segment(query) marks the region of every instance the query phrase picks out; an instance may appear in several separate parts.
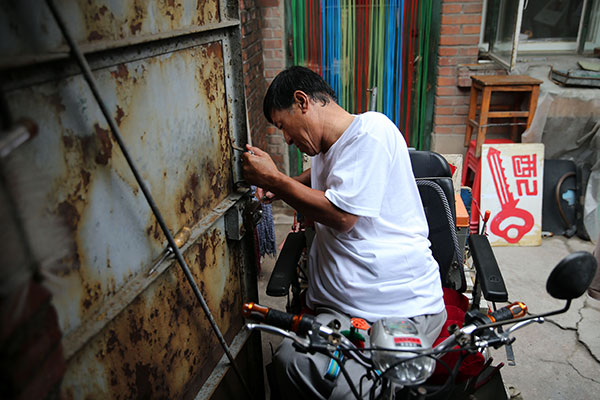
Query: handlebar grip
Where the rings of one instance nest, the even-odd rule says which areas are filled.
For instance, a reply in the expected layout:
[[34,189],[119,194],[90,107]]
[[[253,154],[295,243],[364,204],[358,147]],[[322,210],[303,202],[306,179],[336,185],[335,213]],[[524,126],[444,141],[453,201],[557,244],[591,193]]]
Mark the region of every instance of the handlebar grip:
[[307,332],[312,329],[315,324],[314,318],[312,316],[304,315],[295,315],[273,309],[254,303],[245,303],[242,308],[242,314],[247,318],[280,328],[286,330],[294,332],[302,336],[306,335]]
[[527,306],[522,302],[517,301],[507,306],[501,308],[489,314],[488,316],[492,323],[497,322],[505,321],[522,317],[526,315],[527,311]]

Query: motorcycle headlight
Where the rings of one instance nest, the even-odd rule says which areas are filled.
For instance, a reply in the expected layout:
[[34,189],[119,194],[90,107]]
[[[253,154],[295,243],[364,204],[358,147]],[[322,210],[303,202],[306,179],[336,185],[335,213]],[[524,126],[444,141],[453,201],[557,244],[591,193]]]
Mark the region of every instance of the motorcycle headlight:
[[385,318],[378,321],[372,326],[370,335],[371,347],[377,349],[372,351],[372,358],[374,365],[392,381],[404,386],[418,385],[424,382],[432,375],[435,368],[435,360],[426,356],[415,357],[424,352],[431,350],[431,345],[424,335],[420,335],[417,327],[411,320],[402,318]]

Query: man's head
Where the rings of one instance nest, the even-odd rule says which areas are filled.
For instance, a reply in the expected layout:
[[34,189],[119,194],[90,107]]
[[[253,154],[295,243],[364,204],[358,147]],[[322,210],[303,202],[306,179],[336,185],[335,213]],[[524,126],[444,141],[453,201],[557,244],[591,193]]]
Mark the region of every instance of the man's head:
[[299,66],[293,66],[278,74],[272,82],[268,89],[264,99],[263,107],[264,115],[270,123],[273,123],[272,116],[273,111],[285,110],[293,106],[296,100],[295,91],[302,91],[307,95],[315,102],[321,102],[324,106],[331,101],[337,101],[336,95],[332,88],[316,73],[307,68]]

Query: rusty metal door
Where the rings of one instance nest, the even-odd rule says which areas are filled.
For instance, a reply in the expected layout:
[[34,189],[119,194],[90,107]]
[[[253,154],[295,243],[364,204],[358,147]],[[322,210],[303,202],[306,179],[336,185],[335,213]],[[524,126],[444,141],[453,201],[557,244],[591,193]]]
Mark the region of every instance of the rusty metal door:
[[[43,285],[50,290],[62,335],[62,347],[67,366],[59,391],[66,398],[205,398],[225,391],[217,388],[229,371],[221,348],[175,260],[168,258],[149,274],[167,244],[163,235],[76,64],[70,56],[65,42],[44,1],[2,1],[0,12],[2,94],[12,119],[29,118],[40,128],[38,134],[2,159],[2,170],[24,241],[35,267],[29,272],[41,276]],[[172,233],[190,227],[191,236],[181,250],[219,327],[235,355],[253,365],[261,360],[256,340],[246,332],[240,312],[242,302],[256,296],[252,239],[238,220],[246,200],[240,187],[241,169],[230,144],[243,145],[247,141],[237,1],[215,0],[96,0],[60,0],[57,5],[88,60],[102,96],[121,130],[124,140]],[[263,378],[256,368],[244,368],[250,381]],[[14,247],[2,249],[3,259],[13,260]],[[234,383],[227,390],[237,390]]]

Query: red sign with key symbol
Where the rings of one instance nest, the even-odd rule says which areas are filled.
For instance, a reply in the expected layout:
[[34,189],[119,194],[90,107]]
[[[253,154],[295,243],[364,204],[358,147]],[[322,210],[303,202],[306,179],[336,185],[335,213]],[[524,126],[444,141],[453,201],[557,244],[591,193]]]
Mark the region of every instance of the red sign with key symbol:
[[491,218],[489,224],[489,234],[491,245],[541,245],[541,192],[543,165],[543,144],[497,144],[484,146],[482,154],[482,177],[481,210],[491,210]]

